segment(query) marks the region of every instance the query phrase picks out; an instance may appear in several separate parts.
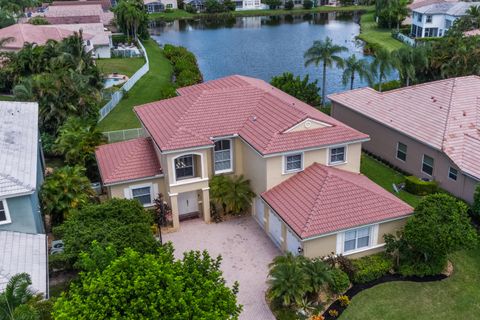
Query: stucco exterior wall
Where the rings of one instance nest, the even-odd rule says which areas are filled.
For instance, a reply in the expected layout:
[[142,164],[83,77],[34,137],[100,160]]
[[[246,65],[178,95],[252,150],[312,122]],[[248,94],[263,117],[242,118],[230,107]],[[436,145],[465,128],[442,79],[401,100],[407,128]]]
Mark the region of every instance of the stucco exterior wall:
[[251,187],[254,193],[258,195],[266,190],[267,186],[266,162],[254,149],[247,145],[242,145],[243,157],[243,171],[246,178],[250,180]]
[[[358,130],[370,135],[371,140],[363,144],[364,149],[380,157],[395,166],[409,173],[421,178],[435,179],[443,189],[469,202],[473,202],[473,190],[478,182],[471,178],[462,174],[459,168],[442,152],[409,137],[395,130],[388,127],[334,102],[332,105],[332,116],[350,126]],[[424,154],[434,158],[434,163],[433,174],[430,176],[422,172],[422,162]],[[407,145],[407,157],[405,162],[396,157],[398,141]],[[458,170],[458,176],[456,181],[449,178],[448,175],[450,166]]]
[[111,53],[110,46],[106,45],[104,46],[95,46],[95,57],[98,58],[111,58]]
[[[146,184],[156,184],[158,187],[158,192],[162,193],[165,198],[169,198],[165,188],[164,177],[156,178],[141,180],[133,181],[114,185],[107,187],[110,198],[116,198],[125,199],[125,189],[135,185]],[[155,198],[158,195],[154,195]]]

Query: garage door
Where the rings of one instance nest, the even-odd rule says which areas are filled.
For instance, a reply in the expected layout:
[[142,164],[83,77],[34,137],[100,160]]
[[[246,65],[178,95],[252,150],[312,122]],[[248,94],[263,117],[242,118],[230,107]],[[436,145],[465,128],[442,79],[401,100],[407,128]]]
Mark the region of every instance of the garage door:
[[263,228],[265,223],[264,210],[264,204],[263,200],[259,197],[257,197],[255,201],[255,216],[258,223],[259,223]]
[[276,244],[280,247],[282,240],[281,242],[282,236],[282,223],[280,219],[270,210],[269,211],[269,232],[272,238]]
[[298,249],[302,247],[301,243],[295,235],[291,231],[287,229],[287,250],[291,252],[292,254],[297,255],[299,254]]

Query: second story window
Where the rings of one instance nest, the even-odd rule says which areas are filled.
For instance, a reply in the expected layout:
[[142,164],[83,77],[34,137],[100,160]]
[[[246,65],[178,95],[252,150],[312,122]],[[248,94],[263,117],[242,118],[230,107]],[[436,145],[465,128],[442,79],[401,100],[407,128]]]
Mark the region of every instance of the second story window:
[[300,153],[301,154],[296,154],[288,155],[284,157],[284,172],[287,173],[292,172],[299,171],[303,169],[302,158],[302,154]]
[[344,163],[346,160],[346,149],[343,145],[342,147],[331,148],[330,151],[329,164],[337,164]]
[[193,155],[187,155],[175,159],[175,170],[176,178],[177,180],[189,178],[194,177],[194,160]]
[[448,175],[450,179],[456,181],[457,179],[458,174],[458,170],[452,167],[449,167],[449,175]]
[[427,23],[431,23],[432,21],[432,15],[427,15],[426,17],[426,21]]
[[433,173],[434,160],[433,158],[426,155],[423,156],[422,167],[422,172],[423,172],[431,176]]
[[423,15],[422,14],[418,14],[417,12],[417,20],[418,22],[422,22]]
[[215,142],[214,153],[214,167],[215,173],[220,173],[229,172],[233,170],[232,161],[232,140],[220,140]]
[[0,200],[0,224],[6,224],[11,222],[6,201],[4,200]]

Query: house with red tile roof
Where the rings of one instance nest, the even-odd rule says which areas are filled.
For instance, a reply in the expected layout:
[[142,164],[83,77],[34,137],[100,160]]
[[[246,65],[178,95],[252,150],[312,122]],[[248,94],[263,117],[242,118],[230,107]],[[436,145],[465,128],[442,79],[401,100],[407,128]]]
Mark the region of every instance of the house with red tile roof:
[[264,230],[281,249],[310,256],[321,256],[333,252],[356,256],[378,251],[383,247],[383,234],[394,232],[403,225],[413,209],[359,173],[362,144],[369,141],[369,136],[354,129],[287,94],[261,80],[237,75],[179,89],[177,97],[137,106],[134,110],[142,125],[145,137],[101,146],[95,152],[103,184],[110,197],[137,199],[146,207],[151,207],[158,193],[162,193],[171,206],[174,227],[179,229],[184,218],[198,216],[210,222],[210,205],[209,182],[214,175],[244,175],[250,182],[251,188],[257,195],[252,204],[252,214]]
[[389,162],[400,169],[424,179],[437,181],[443,189],[469,202],[473,201],[474,190],[480,180],[480,76],[467,76],[431,82],[380,93],[368,87],[328,96],[332,101],[332,116],[356,129],[369,134],[371,140],[363,145],[365,149]]

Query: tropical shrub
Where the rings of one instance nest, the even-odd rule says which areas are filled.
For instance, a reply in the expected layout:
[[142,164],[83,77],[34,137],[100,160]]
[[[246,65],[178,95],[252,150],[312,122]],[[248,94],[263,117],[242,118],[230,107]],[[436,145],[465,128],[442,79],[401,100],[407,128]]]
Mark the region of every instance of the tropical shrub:
[[332,309],[328,311],[329,315],[333,318],[337,318],[339,316],[339,312],[336,309]]
[[[111,254],[101,254],[101,264],[108,263],[106,267],[99,269],[92,268],[88,271],[81,273],[79,282],[72,284],[68,292],[60,297],[54,304],[53,317],[58,320],[67,319],[94,319],[103,320],[119,317],[127,319],[185,319],[192,318],[217,320],[232,319],[237,319],[242,309],[237,303],[236,295],[238,291],[238,283],[234,284],[232,288],[227,287],[220,268],[221,262],[221,256],[214,259],[206,252],[189,252],[185,254],[182,260],[175,261],[171,244],[160,247],[156,252],[143,254],[131,249],[126,249],[123,254],[117,257],[110,257],[110,262],[104,259]],[[88,266],[95,262],[94,257],[84,255],[81,259],[89,259]]]
[[44,214],[50,215],[53,226],[60,224],[76,210],[89,203],[94,195],[90,182],[85,175],[85,168],[78,166],[66,166],[54,171],[51,175],[47,176],[40,190],[40,199]]
[[292,10],[294,8],[294,4],[292,0],[289,0],[285,2],[284,8],[287,10]]
[[350,300],[348,296],[344,295],[341,295],[338,299],[340,303],[340,304],[342,307],[346,307],[350,304]]
[[480,219],[480,184],[476,186],[474,194],[474,201],[472,207],[473,216],[478,219]]
[[336,294],[338,294],[342,293],[346,291],[350,285],[350,280],[347,274],[340,269],[338,268],[333,268],[330,273],[330,275],[331,279],[329,283],[329,287],[332,292]]
[[306,9],[310,9],[312,8],[314,3],[313,2],[312,0],[304,0],[303,4],[303,8]]
[[337,255],[333,253],[323,258],[325,259],[322,259],[328,264],[329,264],[332,269],[337,267],[342,271],[348,275],[349,279],[353,279],[356,269],[351,260],[340,254],[341,255]]
[[272,10],[279,8],[281,6],[282,2],[281,0],[264,0],[261,2],[269,6],[269,9]]
[[437,192],[438,190],[438,183],[435,181],[425,181],[418,178],[414,176],[407,176],[405,179],[405,190],[410,193],[417,195],[423,195],[421,196],[432,194]]
[[246,212],[250,207],[255,194],[251,189],[249,180],[245,179],[243,175],[237,176],[216,175],[210,181],[210,195],[213,202],[222,207],[224,213],[235,214],[241,214]]
[[193,14],[197,13],[197,11],[195,7],[190,4],[186,4],[185,7],[185,11],[189,13]]
[[356,269],[352,281],[356,283],[366,283],[377,279],[388,273],[393,267],[393,262],[390,256],[383,253],[379,253],[372,255],[366,256],[361,258],[352,260],[353,265]]
[[27,22],[33,25],[49,25],[50,23],[45,18],[40,16],[37,16],[32,18]]
[[116,199],[112,199],[100,204],[91,204],[78,210],[67,219],[61,226],[54,228],[54,233],[57,238],[62,238],[65,245],[65,251],[64,253],[72,264],[76,262],[81,252],[87,252],[91,249],[93,241],[97,241],[103,247],[110,245],[115,249],[117,253],[121,253],[127,247],[140,252],[154,252],[157,247],[157,243],[150,228],[153,222],[153,216],[143,208],[143,207],[137,200]]
[[[175,79],[176,84],[180,87],[187,86],[199,83],[203,81],[202,75],[199,69],[195,55],[189,51],[185,48],[180,46],[178,47],[168,44],[164,45],[164,53],[168,60],[169,59],[172,64],[174,69]],[[210,0],[214,2],[218,2],[215,0]]]
[[273,86],[285,92],[310,105],[315,106],[319,106],[321,102],[321,98],[319,94],[318,80],[312,81],[314,82],[309,82],[309,75],[306,75],[302,80],[299,75],[296,77],[291,73],[286,72],[281,75],[273,77],[270,82]]
[[[391,81],[390,81],[382,83],[382,91],[388,91],[400,88],[403,86],[399,80],[393,80]],[[374,89],[378,91],[379,89],[379,85],[378,83],[374,85],[373,88]]]

